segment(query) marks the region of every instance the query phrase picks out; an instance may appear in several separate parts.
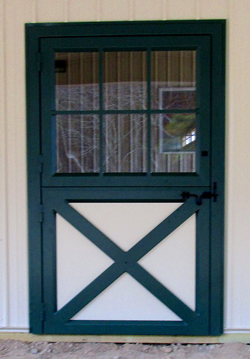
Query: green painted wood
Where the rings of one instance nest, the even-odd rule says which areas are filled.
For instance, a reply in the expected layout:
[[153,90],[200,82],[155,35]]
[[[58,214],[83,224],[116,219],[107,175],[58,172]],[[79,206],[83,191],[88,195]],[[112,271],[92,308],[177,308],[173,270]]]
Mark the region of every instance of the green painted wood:
[[155,296],[164,304],[181,318],[187,326],[191,324],[191,325],[195,325],[197,320],[197,315],[175,295],[159,282],[149,273],[144,269],[137,263],[133,263],[128,266],[127,272],[135,279],[147,289]]
[[85,218],[82,216],[74,209],[70,206],[62,202],[56,205],[58,206],[53,206],[55,211],[61,215],[65,219],[69,222],[76,228],[85,236],[89,239],[99,248],[112,258],[114,260],[124,255],[124,251],[122,250],[106,236],[97,228],[93,225]]
[[26,82],[27,96],[26,100],[27,112],[27,136],[28,140],[27,147],[27,160],[28,182],[28,213],[29,223],[28,227],[29,243],[29,289],[30,321],[30,331],[39,334],[43,334],[43,324],[41,318],[41,308],[43,300],[42,275],[42,229],[39,221],[40,213],[40,204],[42,201],[42,195],[40,185],[41,178],[40,169],[40,107],[39,89],[40,83],[40,76],[37,70],[36,56],[39,50],[39,43],[26,26]]
[[[159,37],[153,36],[141,37],[131,36],[113,37],[109,36],[73,38],[47,38],[41,40],[41,47],[43,63],[42,82],[42,122],[43,150],[45,158],[45,165],[43,175],[43,182],[44,186],[134,186],[200,186],[209,185],[209,181],[210,125],[210,37],[206,35],[200,36],[191,36],[169,36]],[[100,160],[101,170],[99,174],[81,173],[55,173],[55,152],[53,148],[53,141],[51,127],[51,113],[56,114],[55,107],[55,88],[52,84],[54,77],[54,53],[59,51],[64,52],[95,51],[100,48],[99,74],[100,82],[102,78],[102,50],[131,50],[148,49],[148,70],[147,74],[148,90],[147,101],[149,109],[135,112],[147,114],[148,132],[147,173],[124,173],[102,173],[103,148],[102,143],[102,136],[100,136]],[[164,111],[151,111],[150,86],[150,50],[197,50],[197,59],[200,64],[197,68],[197,74],[198,80],[202,76],[202,81],[197,81],[198,104],[202,93],[202,100],[200,108],[196,110],[173,110],[172,113],[192,112],[201,114],[197,118],[197,132],[202,141],[197,141],[196,161],[197,173],[172,173],[168,174],[160,173],[151,173],[150,130],[150,116],[154,113],[164,113]],[[105,113],[136,113],[131,111],[105,111],[101,106],[100,110],[91,112],[100,114],[100,134],[102,134],[102,118]],[[100,86],[100,106],[102,105],[102,86]],[[201,157],[202,151],[208,151],[208,157]]]
[[[192,328],[199,327],[205,335],[208,331],[208,303],[204,303],[204,297],[208,302],[208,295],[209,279],[202,276],[202,280],[197,283],[197,289],[202,295],[197,297],[197,307],[202,309],[194,312],[190,309],[166,288],[155,279],[136,262],[158,244],[194,213],[206,211],[203,219],[200,213],[197,213],[199,225],[204,225],[204,219],[208,224],[209,206],[209,200],[206,206],[198,206],[195,199],[191,198],[127,252],[123,251],[70,206],[65,203],[64,194],[60,190],[49,192],[45,189],[44,194],[47,217],[45,218],[46,240],[44,244],[45,271],[46,273],[45,282],[48,286],[44,288],[46,301],[47,315],[45,324],[48,328],[47,333],[50,333],[51,328],[60,325],[69,328],[72,324],[76,330],[75,323],[69,320],[99,294],[124,273],[128,272],[154,295],[184,320],[183,325],[187,333],[192,332]],[[116,262],[111,266],[77,295],[67,304],[57,312],[56,310],[55,297],[56,280],[50,276],[51,272],[55,272],[56,259],[55,246],[56,240],[54,211],[56,211]],[[208,243],[208,233],[202,232],[202,240],[197,240],[197,251],[201,242],[200,254],[198,262],[203,272],[208,273],[206,257],[208,252],[204,250],[204,243]],[[113,321],[106,321],[106,326],[108,333],[115,324],[118,333],[129,333],[123,326],[124,322],[121,322],[119,326]],[[77,333],[90,333],[93,331],[99,333],[90,328],[90,324],[85,321],[79,321],[78,329]],[[72,198],[65,201],[67,202],[75,198],[80,198],[80,190],[72,197],[71,189],[67,192]],[[164,334],[166,330],[164,325],[160,331],[161,323],[158,323],[159,326],[158,333]],[[168,322],[168,326],[176,327],[172,322]],[[144,329],[139,330],[138,333],[142,334],[146,329],[142,326]],[[167,191],[173,195],[173,191]],[[179,191],[175,192],[180,196]],[[110,198],[109,193],[106,197]],[[157,194],[155,198],[157,201]]]
[[[220,20],[202,21],[163,21],[57,24],[26,24],[27,90],[27,106],[29,225],[30,310],[31,333],[71,334],[186,335],[220,335],[223,331],[223,264],[224,202],[224,125],[225,103],[225,21]],[[199,91],[197,109],[191,112],[197,113],[198,133],[201,139],[197,146],[198,151],[197,174],[172,174],[108,175],[54,175],[53,129],[50,118],[56,115],[54,100],[54,51],[73,51],[109,48],[114,47],[121,49],[121,42],[124,49],[196,49],[198,56],[197,74]],[[124,202],[142,201],[163,202],[167,201],[182,202],[181,193],[185,191],[199,195],[205,191],[211,190],[214,182],[217,182],[218,194],[217,201],[205,199],[200,207],[192,197],[166,220],[164,225],[160,225],[126,253],[114,244],[97,229],[66,204],[71,201],[109,201]],[[196,307],[195,314],[190,310],[176,297],[153,278],[137,264],[137,260],[161,240],[167,226],[173,230],[186,218],[184,214],[196,213],[197,220]],[[83,291],[59,311],[56,311],[56,247],[55,212],[60,213],[83,233],[87,233],[91,240],[115,260],[115,264],[103,273],[104,279],[99,277],[91,283],[86,292]],[[68,321],[71,314],[76,312],[82,305],[82,299],[86,303],[124,271],[128,272],[156,295],[161,300],[169,305],[176,313],[185,318],[184,322],[142,321]],[[44,204],[44,221],[40,223],[40,204]],[[39,52],[41,53],[41,68],[37,67],[36,59]],[[41,308],[45,302],[45,321],[42,323]],[[44,160],[44,173],[40,174],[41,154]],[[96,112],[102,116],[107,112],[102,109]],[[208,156],[201,156],[201,151],[208,151]],[[145,112],[149,118],[150,106]],[[125,261],[130,262],[129,268],[125,265]],[[152,109],[150,113],[159,113]]]
[[[101,114],[99,115],[108,114],[147,114],[149,110],[100,110],[86,111],[82,110],[76,111],[75,110],[69,111],[59,111],[53,110],[55,111],[51,111],[51,115],[60,115],[67,114],[65,115],[76,114]],[[166,109],[158,110],[150,109],[151,114],[157,114],[168,113],[172,114],[177,113],[193,113],[198,114],[200,110],[197,108],[195,109],[183,109],[185,110],[180,109],[176,110],[177,109],[172,109],[170,110]]]
[[196,212],[197,208],[198,207],[193,199],[190,201],[185,203],[176,210],[156,227],[143,238],[132,248],[127,252],[130,256],[130,260],[137,261],[140,259],[169,235],[176,229],[185,221],[192,215]]
[[26,25],[27,32],[32,34],[33,40],[48,37],[56,37],[87,36],[99,37],[105,34],[109,36],[115,35],[116,36],[125,35],[157,35],[200,35],[207,34],[219,38],[225,31],[225,20],[172,20],[168,21],[124,21],[102,22],[54,23],[30,23]]
[[217,144],[212,147],[211,186],[215,183],[217,184],[217,190],[219,194],[216,202],[211,201],[211,222],[210,226],[211,234],[211,253],[210,264],[211,268],[210,277],[212,291],[210,295],[211,304],[210,321],[210,330],[212,335],[219,335],[223,333],[224,323],[223,319],[224,289],[224,216],[225,196],[224,192],[225,174],[225,87],[225,73],[226,51],[225,47],[226,41],[226,30],[225,23],[221,22],[220,27],[218,25],[216,36],[213,37],[212,58],[213,79],[212,84],[212,93],[217,92],[217,96],[212,96],[212,124],[211,128],[212,132],[211,142]]
[[56,323],[60,322],[63,324],[68,321],[96,297],[100,294],[110,285],[123,274],[125,273],[125,269],[123,264],[117,262],[113,264],[85,288],[79,293],[69,302],[62,308],[54,314],[54,319]]

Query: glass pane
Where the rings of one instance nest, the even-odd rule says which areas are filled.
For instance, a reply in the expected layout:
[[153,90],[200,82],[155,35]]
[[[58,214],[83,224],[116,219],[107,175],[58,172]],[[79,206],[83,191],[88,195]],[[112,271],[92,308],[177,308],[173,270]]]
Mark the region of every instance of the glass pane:
[[147,168],[147,119],[145,115],[130,114],[132,115],[110,115],[104,116],[104,126],[103,133],[104,137],[103,141],[104,151],[104,172],[112,172],[117,173],[121,172],[125,173],[142,172],[146,172]]
[[75,52],[71,53],[55,53],[55,66],[56,88],[56,110],[62,111],[65,110],[97,110],[99,107],[99,76],[98,72],[99,62],[99,54],[96,52]]
[[98,116],[88,115],[58,115],[56,118],[56,173],[93,173],[99,171],[99,120]]
[[146,52],[138,51],[131,51],[129,52],[105,52],[103,60],[103,85],[104,107],[107,110],[138,110],[146,108],[147,92],[147,84],[146,80],[147,74],[147,61]]
[[196,51],[152,51],[151,56],[151,107],[154,109],[196,109]]
[[195,166],[196,146],[196,117],[194,113],[190,113],[188,114],[161,114],[153,115],[151,119],[151,164],[152,172],[166,172],[168,173],[173,172],[177,173],[184,172],[195,172],[196,168]]

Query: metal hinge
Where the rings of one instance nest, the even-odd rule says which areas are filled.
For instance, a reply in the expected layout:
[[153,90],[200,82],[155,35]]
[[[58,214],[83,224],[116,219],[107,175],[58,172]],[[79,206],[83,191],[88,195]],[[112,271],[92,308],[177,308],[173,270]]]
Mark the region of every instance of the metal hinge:
[[39,173],[42,173],[43,172],[43,168],[44,160],[43,155],[39,155]]
[[45,321],[45,317],[46,311],[45,312],[46,307],[45,309],[45,304],[43,303],[41,303],[40,315],[40,319],[43,323]]
[[217,200],[218,195],[217,190],[217,184],[215,181],[213,184],[213,191],[210,191],[204,192],[200,195],[195,194],[188,192],[182,192],[181,197],[182,195],[183,200],[186,200],[190,198],[191,197],[195,197],[197,205],[201,205],[203,199],[212,199],[212,197],[215,203]]
[[44,219],[44,205],[42,204],[40,204],[39,218],[39,222],[42,223]]
[[41,54],[39,51],[37,54],[37,71],[40,72],[42,71],[42,59]]

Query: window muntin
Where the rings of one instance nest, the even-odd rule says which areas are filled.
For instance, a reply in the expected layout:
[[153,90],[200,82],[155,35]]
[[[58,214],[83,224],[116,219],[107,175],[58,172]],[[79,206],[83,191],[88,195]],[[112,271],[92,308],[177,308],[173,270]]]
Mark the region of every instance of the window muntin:
[[55,52],[55,94],[56,112],[66,112],[56,116],[56,169],[56,173],[186,173],[192,173],[196,171],[196,153],[195,140],[191,150],[186,146],[182,146],[183,138],[188,137],[191,130],[196,131],[195,113],[196,109],[196,51],[158,51],[154,50],[142,51],[108,51],[64,52]]

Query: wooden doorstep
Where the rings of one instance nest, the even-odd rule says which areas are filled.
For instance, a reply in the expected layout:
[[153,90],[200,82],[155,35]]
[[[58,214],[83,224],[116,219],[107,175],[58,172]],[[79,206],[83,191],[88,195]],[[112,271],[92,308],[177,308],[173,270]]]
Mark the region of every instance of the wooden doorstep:
[[201,336],[116,336],[100,335],[102,336],[88,335],[41,335],[36,335],[28,333],[12,332],[0,332],[0,339],[5,340],[16,340],[32,342],[42,341],[47,342],[76,342],[89,343],[93,342],[106,343],[138,343],[161,344],[181,343],[184,344],[213,344],[238,342],[243,343],[250,343],[250,333],[239,333],[225,334],[217,337]]

